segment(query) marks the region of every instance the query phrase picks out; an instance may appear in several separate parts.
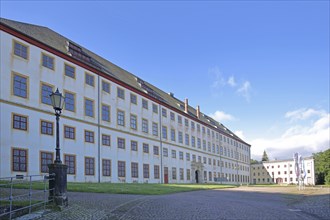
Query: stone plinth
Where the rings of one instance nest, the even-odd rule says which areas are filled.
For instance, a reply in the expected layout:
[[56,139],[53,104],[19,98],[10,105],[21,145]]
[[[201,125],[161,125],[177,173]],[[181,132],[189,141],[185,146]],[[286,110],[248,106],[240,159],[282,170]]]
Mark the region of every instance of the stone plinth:
[[49,174],[55,174],[55,176],[54,177],[50,176],[49,185],[49,190],[50,188],[49,195],[49,199],[54,201],[55,204],[62,207],[66,207],[68,205],[67,188],[67,165],[60,163],[54,163],[48,165],[49,169]]

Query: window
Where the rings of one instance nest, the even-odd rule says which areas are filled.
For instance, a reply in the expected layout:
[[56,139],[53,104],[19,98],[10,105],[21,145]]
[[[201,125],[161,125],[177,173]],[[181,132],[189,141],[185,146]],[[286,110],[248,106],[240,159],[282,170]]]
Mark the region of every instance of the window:
[[117,111],[117,125],[124,126],[125,126],[125,115],[124,111],[118,110]]
[[162,135],[163,139],[167,139],[167,127],[166,126],[162,126]]
[[49,85],[43,84],[41,84],[41,102],[45,104],[52,105],[50,97],[50,93],[51,95],[53,91],[53,87]]
[[206,164],[207,162],[207,161],[206,157],[203,157],[203,163]]
[[182,124],[182,117],[178,115],[178,123],[181,124]]
[[74,113],[75,109],[75,94],[65,91],[64,93],[65,99],[65,110],[73,111]]
[[187,134],[185,134],[185,145],[189,146],[189,135]]
[[137,103],[137,96],[133,94],[130,94],[130,99],[131,103],[136,105]]
[[142,106],[144,109],[148,109],[148,101],[144,99],[142,99]]
[[179,131],[178,134],[179,143],[181,143],[182,145],[183,141],[183,133]]
[[176,158],[176,150],[172,150],[171,152],[172,154],[172,158]]
[[28,165],[27,156],[27,150],[22,149],[18,149],[14,148],[12,151],[12,170],[14,171],[23,172],[27,172],[27,163]]
[[184,180],[184,172],[183,168],[180,168],[179,170],[180,180]]
[[197,138],[197,145],[198,149],[201,149],[201,139],[199,138]]
[[105,93],[110,93],[110,83],[107,82],[102,80],[102,91],[107,92]]
[[146,133],[148,133],[148,120],[144,119],[142,119],[142,131]]
[[94,175],[94,166],[95,168],[94,162],[94,158],[86,157],[85,157],[85,175]]
[[88,73],[85,73],[85,84],[89,85],[94,87],[94,76]]
[[64,137],[70,139],[75,139],[75,129],[74,127],[64,126]]
[[[201,156],[198,156],[198,162],[202,163],[201,162]],[[205,159],[206,159],[206,158],[205,157]],[[205,161],[205,163],[206,163],[206,162]]]
[[149,145],[145,143],[143,143],[143,152],[145,153],[149,153]]
[[149,164],[143,164],[143,177],[145,178],[149,178]]
[[154,179],[159,179],[159,175],[160,177],[159,173],[160,173],[159,170],[160,172],[159,165],[154,165]]
[[40,152],[40,172],[43,173],[49,173],[49,170],[48,165],[53,163],[53,153],[45,152]]
[[175,121],[175,116],[174,112],[170,112],[170,119],[173,121]]
[[168,157],[168,149],[167,148],[163,148],[163,155],[164,157]]
[[14,41],[14,54],[25,59],[28,59],[28,47],[16,41]]
[[13,127],[14,129],[23,130],[27,130],[28,128],[28,117],[26,116],[19,115],[13,114]]
[[212,181],[212,172],[209,172],[209,181]]
[[76,158],[76,156],[74,155],[66,155],[64,156],[65,160],[65,164],[68,166],[67,170],[67,174],[75,174]]
[[197,132],[200,132],[200,126],[201,125],[197,124]]
[[134,151],[138,151],[138,145],[137,141],[133,141],[132,139],[131,144],[131,150]]
[[94,117],[94,101],[89,99],[85,98],[85,116]]
[[41,134],[52,135],[53,135],[53,123],[51,122],[41,120],[41,124],[40,126],[41,130]]
[[196,162],[196,155],[193,154],[192,157],[192,161]]
[[94,132],[85,130],[85,142],[92,143],[94,143]]
[[110,122],[110,106],[102,104],[102,120],[105,121]]
[[13,75],[13,94],[16,96],[24,98],[28,98],[28,78],[22,75],[14,74]]
[[188,119],[184,119],[185,125],[187,127],[189,127],[189,123]]
[[183,160],[183,152],[180,151],[179,154],[179,159],[182,160]]
[[125,149],[125,139],[121,138],[118,137],[117,140],[117,144],[118,148]]
[[158,106],[157,105],[153,103],[152,105],[153,111],[153,113],[158,114]]
[[102,159],[102,175],[105,176],[111,176],[111,160],[107,159]]
[[205,127],[202,127],[202,133],[205,134]]
[[124,89],[118,87],[117,90],[117,97],[121,99],[125,99],[125,94]]
[[171,140],[174,141],[176,140],[175,135],[175,129],[171,129]]
[[154,155],[159,155],[159,147],[157,146],[153,146],[153,151]]
[[191,129],[194,130],[195,128],[195,124],[192,120],[191,122]]
[[135,130],[137,129],[137,116],[136,115],[132,115],[131,113],[130,118],[130,127]]
[[163,108],[162,109],[162,115],[163,117],[167,117],[167,110]]
[[125,163],[124,161],[118,161],[118,177],[124,177],[126,176]]
[[131,177],[134,178],[138,178],[138,163],[134,162],[131,162]]
[[65,75],[72,78],[75,78],[75,69],[74,67],[67,64],[65,64],[64,67]]
[[110,135],[108,135],[102,134],[102,145],[107,146],[111,146],[111,140]]
[[186,153],[186,160],[189,161],[190,161],[190,153]]
[[42,54],[42,66],[43,66],[50,69],[54,70],[54,58],[49,56],[45,54]]
[[187,180],[190,180],[190,169],[187,169],[187,174],[186,172]]
[[172,179],[175,180],[177,179],[176,168],[174,167],[172,167]]
[[154,136],[158,136],[158,124],[154,122],[152,124],[152,131]]
[[196,147],[195,142],[195,137],[193,136],[192,135],[191,140],[192,147]]

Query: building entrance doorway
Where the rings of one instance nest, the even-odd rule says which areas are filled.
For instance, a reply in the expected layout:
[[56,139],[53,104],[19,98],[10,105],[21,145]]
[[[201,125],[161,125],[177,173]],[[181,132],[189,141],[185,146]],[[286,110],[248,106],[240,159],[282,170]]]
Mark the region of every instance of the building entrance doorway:
[[167,184],[168,184],[168,167],[164,167],[164,183]]
[[197,169],[195,172],[195,177],[196,183],[199,183],[199,172]]

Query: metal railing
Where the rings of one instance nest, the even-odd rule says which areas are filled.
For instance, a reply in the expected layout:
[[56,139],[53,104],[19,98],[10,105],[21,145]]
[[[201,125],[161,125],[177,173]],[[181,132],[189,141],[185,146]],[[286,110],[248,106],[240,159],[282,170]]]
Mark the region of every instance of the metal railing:
[[46,205],[53,200],[49,200],[49,192],[55,189],[49,189],[49,180],[53,180],[56,174],[51,174],[49,175],[31,175],[27,176],[21,175],[17,175],[14,177],[8,177],[0,178],[0,219],[10,219],[26,214],[31,214],[32,211],[38,208],[46,209]]

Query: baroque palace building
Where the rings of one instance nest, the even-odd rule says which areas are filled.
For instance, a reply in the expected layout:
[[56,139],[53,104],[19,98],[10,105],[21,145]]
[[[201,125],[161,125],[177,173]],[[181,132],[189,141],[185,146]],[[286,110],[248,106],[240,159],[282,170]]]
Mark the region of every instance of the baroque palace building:
[[[295,163],[293,159],[286,160],[282,160],[264,161],[257,164],[251,164],[251,183],[254,184],[298,184],[298,179],[296,175],[295,168]],[[303,161],[303,169],[305,174],[304,183],[306,185],[315,185],[314,159],[313,157],[305,157]]]
[[238,137],[222,124],[202,113],[199,107],[195,108],[189,106],[188,99],[181,101],[171,93],[166,93],[154,86],[46,27],[23,23],[1,18],[1,61],[0,128],[1,148],[0,177],[41,174],[49,172],[47,165],[54,160],[55,144],[55,119],[54,112],[48,95],[57,88],[65,97],[65,105],[60,120],[60,136],[61,160],[68,165],[68,181],[91,182],[185,183],[212,182],[239,184],[250,182],[250,145]]

